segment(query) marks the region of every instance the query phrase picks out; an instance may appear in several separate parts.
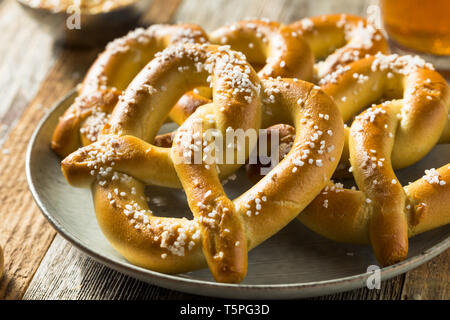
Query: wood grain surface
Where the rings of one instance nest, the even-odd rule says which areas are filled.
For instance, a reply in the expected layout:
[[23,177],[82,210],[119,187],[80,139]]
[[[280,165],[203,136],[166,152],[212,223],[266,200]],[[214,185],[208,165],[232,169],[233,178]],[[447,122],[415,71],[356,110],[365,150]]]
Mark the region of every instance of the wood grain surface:
[[[25,154],[28,141],[37,123],[49,108],[80,81],[101,48],[78,50],[54,46],[50,37],[39,29],[39,25],[25,14],[13,0],[0,0],[0,43],[10,43],[0,48],[0,92],[2,99],[0,106],[0,176],[0,242],[5,252],[5,274],[0,283],[0,299],[210,299],[206,297],[195,296],[150,285],[121,274],[101,265],[72,246],[53,230],[34,203],[27,186],[25,174]],[[371,0],[314,0],[220,0],[214,1],[192,0],[154,0],[148,13],[143,20],[144,24],[172,22],[191,22],[200,24],[209,31],[221,25],[247,17],[265,17],[284,22],[289,22],[307,16],[325,13],[340,12],[363,14]],[[449,272],[450,250],[447,251],[421,267],[383,283],[380,290],[361,289],[314,299],[450,299],[449,286]]]

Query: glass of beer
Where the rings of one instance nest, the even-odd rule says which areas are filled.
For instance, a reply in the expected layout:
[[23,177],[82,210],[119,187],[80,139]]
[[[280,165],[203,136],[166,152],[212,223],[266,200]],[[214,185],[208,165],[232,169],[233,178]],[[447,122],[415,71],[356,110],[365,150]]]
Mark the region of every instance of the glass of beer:
[[379,0],[384,28],[387,32],[391,41],[401,49],[411,50],[422,54],[427,59],[434,63],[440,69],[450,70],[450,0]]

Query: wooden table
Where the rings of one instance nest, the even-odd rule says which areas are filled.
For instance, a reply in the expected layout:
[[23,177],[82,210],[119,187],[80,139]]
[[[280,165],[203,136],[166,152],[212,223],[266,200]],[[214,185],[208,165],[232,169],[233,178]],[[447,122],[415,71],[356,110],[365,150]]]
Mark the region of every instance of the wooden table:
[[[5,274],[0,282],[0,298],[7,299],[207,299],[202,297],[164,289],[144,283],[116,272],[94,261],[67,242],[49,225],[35,204],[28,189],[25,174],[25,154],[27,143],[38,121],[52,105],[79,82],[101,48],[82,50],[66,49],[53,44],[52,40],[35,21],[28,17],[14,0],[0,0],[0,50],[0,153],[0,240],[5,252]],[[215,1],[193,0],[154,0],[144,22],[149,23],[178,22],[191,22],[200,24],[209,31],[221,25],[247,17],[266,17],[286,23],[304,17],[323,13],[340,12],[364,14],[370,0],[219,0]],[[435,259],[408,273],[382,283],[381,290],[362,289],[324,297],[319,299],[449,299],[449,275],[450,249]]]

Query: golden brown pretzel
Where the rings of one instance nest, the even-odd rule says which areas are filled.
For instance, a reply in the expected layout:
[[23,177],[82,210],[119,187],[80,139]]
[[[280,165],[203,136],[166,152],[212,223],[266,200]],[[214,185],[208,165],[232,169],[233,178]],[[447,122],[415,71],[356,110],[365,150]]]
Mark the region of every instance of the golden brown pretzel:
[[307,41],[317,61],[323,60],[315,64],[315,78],[317,81],[339,68],[364,57],[369,54],[373,55],[379,52],[388,53],[389,49],[386,40],[381,32],[363,18],[357,16],[345,14],[329,14],[309,18],[305,18],[291,24],[288,26],[292,29]]
[[[378,261],[383,265],[390,265],[405,259],[408,251],[408,237],[445,224],[450,223],[450,208],[448,204],[450,193],[450,178],[449,165],[428,172],[427,176],[404,188],[400,185],[393,170],[411,165],[425,156],[438,141],[445,142],[444,129],[448,124],[450,93],[447,83],[431,66],[418,57],[378,54],[355,62],[327,77],[321,88],[337,102],[345,122],[350,120],[366,106],[381,99],[388,100],[364,111],[354,119],[347,136],[349,150],[342,155],[349,155],[353,174],[360,191],[344,189],[341,185],[329,185],[298,218],[313,230],[329,238],[343,242],[371,243]],[[250,173],[254,173],[258,167],[250,165]],[[289,135],[283,138],[287,140],[292,139]]]
[[207,36],[199,26],[191,24],[181,25],[154,25],[146,29],[139,28],[120,38],[115,40],[108,44],[104,52],[100,54],[88,72],[79,90],[78,96],[74,102],[61,118],[53,134],[52,143],[52,149],[61,156],[66,156],[79,147],[96,141],[97,136],[107,121],[112,110],[118,101],[120,95],[139,71],[153,58],[155,54],[171,44],[180,43],[202,43],[207,41]]
[[[334,171],[343,146],[343,122],[332,100],[318,88],[306,82],[289,79],[260,81],[241,53],[234,52],[225,46],[201,45],[172,46],[159,54],[135,78],[114,110],[98,141],[74,152],[61,162],[63,173],[71,184],[79,186],[92,185],[95,208],[100,227],[113,246],[132,263],[161,272],[172,273],[187,272],[204,266],[206,261],[215,278],[224,282],[240,282],[246,274],[247,252],[278,231],[296,216],[322,189]],[[220,183],[218,170],[223,177],[237,169],[240,164],[207,164],[202,160],[198,165],[177,160],[192,157],[192,138],[211,128],[217,129],[223,134],[232,129],[259,129],[261,116],[261,102],[277,108],[279,117],[297,128],[295,142],[290,152],[267,176],[245,193],[232,201],[226,196]],[[172,148],[161,148],[150,144],[173,105],[183,93],[195,87],[207,85],[212,78],[213,102],[197,109],[177,131]],[[149,183],[177,187],[181,181],[195,220],[155,217],[149,209],[143,193],[144,185]],[[237,150],[244,145],[238,143],[232,147]],[[202,125],[202,131],[196,131],[199,121]],[[326,114],[327,120],[319,115]]]
[[[312,80],[314,59],[313,55],[306,41],[289,27],[276,22],[265,20],[243,20],[217,29],[209,34],[209,41],[214,44],[225,45],[230,45],[232,49],[244,53],[248,61],[258,72],[258,76],[263,79],[280,77],[287,78],[296,78],[308,81]],[[206,89],[200,94],[187,93],[177,104],[172,110],[170,114],[171,119],[180,124],[201,105],[209,102],[210,94]]]

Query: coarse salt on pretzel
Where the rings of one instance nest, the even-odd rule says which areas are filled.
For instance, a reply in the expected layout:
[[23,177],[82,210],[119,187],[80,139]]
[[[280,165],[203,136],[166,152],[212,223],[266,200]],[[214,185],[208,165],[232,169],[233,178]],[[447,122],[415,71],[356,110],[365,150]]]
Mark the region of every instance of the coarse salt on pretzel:
[[297,78],[308,81],[312,80],[314,57],[308,44],[303,38],[297,36],[291,28],[276,22],[264,19],[260,20],[244,20],[217,29],[209,34],[210,42],[223,45],[230,45],[232,49],[244,53],[250,64],[258,70],[258,75],[262,78],[275,77],[290,78]]
[[[313,70],[314,58],[310,48],[306,41],[301,38],[289,27],[276,22],[265,19],[260,20],[255,19],[251,20],[245,20],[221,27],[208,34],[210,43],[221,45],[230,45],[232,49],[244,53],[248,61],[258,72],[259,78],[274,78],[278,77],[289,78],[297,78],[308,81],[313,79]],[[210,93],[203,91],[203,95],[189,93],[182,98],[170,113],[171,119],[180,124],[201,105],[209,102]]]
[[[92,184],[95,208],[99,225],[110,242],[124,257],[134,264],[165,273],[178,273],[190,271],[204,266],[206,261],[216,280],[224,282],[240,282],[247,272],[247,252],[278,231],[296,216],[322,189],[334,171],[343,146],[343,123],[333,101],[314,85],[290,79],[260,81],[242,54],[232,51],[229,47],[208,45],[173,46],[163,51],[140,72],[127,89],[112,115],[98,141],[71,154],[62,163],[63,172],[70,184],[81,185]],[[290,153],[267,176],[245,193],[232,201],[225,194],[219,180],[219,173],[226,174],[235,171],[239,164],[193,163],[174,160],[192,157],[191,151],[196,148],[184,137],[203,136],[203,132],[196,129],[200,122],[205,130],[212,127],[223,133],[231,129],[258,129],[260,124],[261,102],[276,104],[281,118],[297,127],[296,138]],[[212,82],[213,102],[199,108],[185,121],[176,134],[172,148],[161,148],[150,144],[166,116],[183,92]],[[148,207],[144,194],[144,184],[151,183],[176,186],[180,183],[174,179],[179,179],[186,193],[195,220],[155,217]],[[329,152],[320,152],[322,146],[332,147]],[[275,94],[274,101],[267,99],[267,94]],[[329,116],[326,120],[319,117],[320,112]],[[175,181],[161,181],[161,175]],[[245,147],[238,142],[233,149]],[[334,134],[323,134],[330,129]]]
[[315,71],[315,79],[319,80],[340,67],[344,67],[350,63],[365,57],[367,55],[373,55],[379,52],[384,53],[389,53],[388,44],[380,30],[377,29],[363,18],[357,16],[345,14],[331,14],[302,19],[288,26],[305,39],[310,46],[316,60]]
[[[439,73],[434,70],[433,66],[419,57],[378,54],[353,63],[343,70],[337,70],[322,80],[322,89],[333,98],[341,112],[344,122],[348,122],[360,111],[366,106],[381,99],[402,99],[402,108],[396,113],[401,125],[396,133],[395,142],[392,155],[394,168],[397,169],[409,166],[424,157],[438,141],[442,143],[450,141],[446,135],[446,130],[450,121],[448,114],[449,106],[448,85]],[[367,110],[366,115],[373,120],[381,109],[372,104],[373,112]],[[347,143],[344,149],[343,164],[347,164],[349,151]],[[417,148],[410,148],[412,140]],[[348,136],[350,130],[346,130]],[[389,104],[388,100],[384,104]]]
[[104,52],[100,54],[89,70],[79,90],[78,96],[73,103],[60,119],[52,138],[52,149],[61,156],[66,156],[79,147],[96,141],[97,136],[108,120],[110,114],[117,102],[120,95],[134,77],[154,56],[158,52],[172,44],[179,43],[203,43],[207,41],[207,36],[199,26],[191,24],[181,25],[154,25],[146,29],[139,28],[129,33],[123,37],[115,40],[108,44]]

